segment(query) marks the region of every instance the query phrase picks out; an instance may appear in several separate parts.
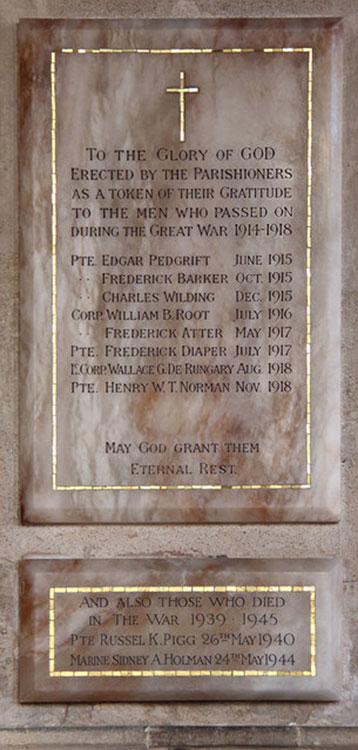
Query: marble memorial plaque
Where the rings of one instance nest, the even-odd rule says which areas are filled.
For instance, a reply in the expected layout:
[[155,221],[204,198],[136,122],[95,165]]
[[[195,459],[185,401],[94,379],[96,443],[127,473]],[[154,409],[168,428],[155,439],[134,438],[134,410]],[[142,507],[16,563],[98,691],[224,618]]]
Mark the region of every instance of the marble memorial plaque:
[[21,435],[23,519],[27,522],[146,522],[337,521],[339,496],[340,48],[338,29],[313,22],[125,22],[109,21],[25,21],[20,24],[21,134]]
[[268,699],[273,700],[337,700],[339,695],[340,670],[341,566],[335,560],[209,559],[135,559],[97,560],[33,559],[21,562],[21,586],[22,630],[20,666],[20,695],[22,701],[100,701]]

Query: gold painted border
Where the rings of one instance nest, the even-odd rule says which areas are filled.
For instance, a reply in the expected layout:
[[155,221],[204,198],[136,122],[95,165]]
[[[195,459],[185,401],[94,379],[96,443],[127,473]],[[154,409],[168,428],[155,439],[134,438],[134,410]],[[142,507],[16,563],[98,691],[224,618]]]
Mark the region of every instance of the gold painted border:
[[[313,47],[287,47],[285,48],[267,48],[257,49],[251,48],[213,49],[209,48],[187,49],[106,49],[64,48],[51,51],[51,135],[52,157],[52,489],[61,491],[94,490],[100,491],[107,490],[224,490],[310,489],[311,485],[311,230],[312,208],[311,202],[312,180],[312,94],[313,72]],[[134,54],[202,54],[255,53],[306,53],[308,78],[307,87],[307,196],[306,267],[306,424],[306,481],[301,484],[265,484],[213,485],[77,485],[57,485],[57,308],[56,304],[57,294],[56,284],[57,264],[57,181],[56,154],[56,54],[98,54],[103,53]]]
[[51,56],[51,160],[52,182],[51,204],[52,206],[52,483],[53,489],[56,489],[57,479],[57,288],[56,284],[57,278],[57,174],[56,151],[56,53],[52,51]]
[[[90,586],[50,587],[49,592],[49,677],[204,677],[259,677],[263,676],[270,677],[297,676],[311,677],[316,675],[316,587],[312,585],[295,586],[291,585],[283,585],[279,586],[271,585],[215,586],[210,586]],[[58,671],[55,667],[55,595],[71,593],[107,593],[105,592],[126,593],[183,592],[187,593],[194,592],[275,592],[310,593],[310,670],[199,670],[122,670]]]

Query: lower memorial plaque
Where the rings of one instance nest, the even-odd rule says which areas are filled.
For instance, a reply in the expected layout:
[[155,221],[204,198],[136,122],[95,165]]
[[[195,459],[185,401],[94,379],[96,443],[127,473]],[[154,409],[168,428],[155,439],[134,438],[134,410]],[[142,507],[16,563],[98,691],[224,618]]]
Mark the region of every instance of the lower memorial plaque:
[[21,562],[21,590],[22,626],[20,669],[20,699],[25,702],[265,699],[274,700],[338,700],[340,687],[341,575],[340,562],[329,559],[286,560],[270,559],[133,559],[107,560],[28,559]]

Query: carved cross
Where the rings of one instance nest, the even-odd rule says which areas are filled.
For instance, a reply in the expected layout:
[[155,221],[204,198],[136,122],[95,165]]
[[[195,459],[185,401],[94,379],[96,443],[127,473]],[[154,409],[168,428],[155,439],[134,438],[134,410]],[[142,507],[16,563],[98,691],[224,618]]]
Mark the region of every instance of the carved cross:
[[185,87],[185,72],[181,70],[180,75],[180,84],[179,88],[172,87],[170,88],[166,88],[166,93],[175,93],[179,94],[179,103],[180,125],[180,142],[185,142],[185,94],[190,93],[199,93],[199,87]]

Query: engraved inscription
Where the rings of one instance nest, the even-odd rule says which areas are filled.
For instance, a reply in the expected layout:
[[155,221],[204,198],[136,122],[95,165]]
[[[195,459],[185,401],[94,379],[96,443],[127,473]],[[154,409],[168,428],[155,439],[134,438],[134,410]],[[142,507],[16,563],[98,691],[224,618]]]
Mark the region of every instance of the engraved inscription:
[[50,633],[49,672],[51,676],[155,676],[213,676],[314,676],[316,672],[315,586],[253,586],[246,586],[108,587],[55,587],[50,589],[49,600]]
[[[61,112],[57,107],[56,88],[78,57],[96,77],[104,54],[65,49],[52,55],[53,233],[53,428],[52,475],[54,490],[163,488],[306,489],[311,485],[310,417],[310,321],[312,50],[308,48],[256,50],[250,62],[259,67],[265,57],[269,77],[282,64],[295,74],[299,107],[293,112],[301,132],[294,152],[287,145],[292,139],[267,138],[265,129],[257,131],[261,102],[252,112],[258,137],[252,143],[248,129],[225,141],[224,133],[210,141],[192,121],[189,146],[168,146],[143,108],[143,128],[151,134],[151,146],[138,136],[124,145],[125,124],[121,120],[115,137],[107,131],[102,145],[88,135],[66,157],[63,148]],[[200,101],[223,131],[222,119],[236,118],[239,104],[220,74],[214,91],[215,114],[210,110],[209,87],[200,86]],[[180,97],[180,140],[184,142],[184,94],[199,92],[199,86],[186,88],[184,72],[180,72],[180,87],[163,89]],[[214,54],[223,59],[230,51],[235,71],[248,64],[244,50],[216,50]],[[73,441],[81,441],[81,460],[71,465],[66,436],[70,429]],[[158,75],[169,53],[159,50],[148,62]],[[206,55],[205,66],[196,65],[199,84],[208,75],[212,58]],[[295,440],[295,461],[284,446]],[[85,451],[98,456],[96,463],[85,459]],[[113,52],[109,61],[116,66],[122,59]],[[128,59],[134,66],[140,54],[130,54]],[[200,62],[205,55],[187,53]]]

